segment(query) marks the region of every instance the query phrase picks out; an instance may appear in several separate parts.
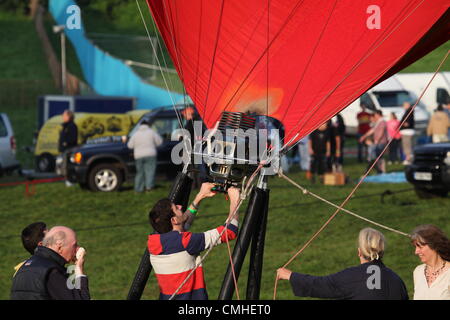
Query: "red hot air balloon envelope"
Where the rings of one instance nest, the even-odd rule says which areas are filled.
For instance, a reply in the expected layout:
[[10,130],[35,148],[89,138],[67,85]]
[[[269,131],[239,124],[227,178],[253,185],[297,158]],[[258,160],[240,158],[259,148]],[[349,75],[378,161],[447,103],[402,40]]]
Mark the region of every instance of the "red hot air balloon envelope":
[[285,143],[291,144],[308,134],[348,105],[371,87],[409,65],[448,40],[450,33],[449,0],[397,0],[393,1],[369,0],[342,0],[338,1],[298,0],[146,0],[185,88],[208,127],[213,127],[223,111],[252,112],[273,117],[281,121],[285,128]]
[[[376,84],[409,65],[449,39],[450,27],[449,0],[147,0],[151,12],[186,90],[208,127],[213,128],[224,111],[239,112],[252,112],[276,118],[284,124],[285,142],[289,146],[311,132]],[[245,220],[239,234],[237,248],[248,248],[255,237],[241,236],[254,228],[257,238],[262,240],[251,254],[252,271],[249,275],[247,299],[258,300],[269,196],[268,190],[254,188],[250,197]],[[139,299],[151,269],[147,249],[129,293],[129,299]],[[229,267],[218,299],[229,300],[233,298],[234,284]],[[247,249],[238,249],[233,265],[240,270]],[[187,185],[187,173],[180,173],[175,183],[181,186]],[[182,188],[173,188],[170,197],[176,197],[185,192]]]

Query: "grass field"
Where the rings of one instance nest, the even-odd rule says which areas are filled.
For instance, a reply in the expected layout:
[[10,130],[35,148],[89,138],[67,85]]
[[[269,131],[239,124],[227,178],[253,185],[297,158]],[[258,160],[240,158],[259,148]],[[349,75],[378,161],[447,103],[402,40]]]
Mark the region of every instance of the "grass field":
[[[38,185],[34,197],[25,198],[23,186],[0,188],[0,299],[8,299],[14,266],[28,256],[21,245],[19,236],[22,229],[31,222],[44,221],[50,226],[68,225],[77,231],[80,244],[88,250],[86,271],[90,279],[92,299],[125,299],[146,243],[147,234],[151,231],[147,221],[148,210],[157,199],[167,196],[171,183],[163,180],[159,189],[141,196],[129,190],[108,194],[86,192],[77,187],[67,188],[61,183]],[[56,92],[31,20],[21,16],[0,12],[0,55],[5,58],[0,61],[0,81],[26,81],[22,89],[14,82],[0,82],[0,112],[8,113],[14,128],[18,145],[18,158],[24,167],[33,167],[33,156],[24,151],[24,147],[30,145],[36,125],[36,99],[39,94]],[[275,177],[270,180],[271,197],[261,293],[261,299],[272,299],[275,270],[286,262],[322,224],[334,212],[332,208],[300,193],[285,181]],[[408,184],[367,184],[362,185],[347,207],[355,212],[389,226],[409,233],[418,224],[431,223],[438,225],[450,234],[449,214],[450,210],[450,199],[419,200]],[[290,266],[293,270],[319,275],[335,272],[358,263],[356,252],[356,240],[359,230],[368,224],[341,213],[309,248]],[[135,4],[131,3],[122,7],[119,14],[112,21],[107,19],[101,6],[96,5],[86,12],[85,20],[87,32],[145,35]],[[419,262],[407,238],[386,231],[387,247],[385,263],[400,275],[406,284],[411,297],[413,292],[412,271]],[[350,175],[352,183],[342,187],[327,187],[320,185],[310,185],[298,171],[288,175],[296,181],[303,184],[319,195],[339,203],[348,195],[356,179],[363,173],[364,167],[348,159],[345,170]],[[204,264],[207,286],[211,300],[217,298],[228,261],[227,248],[223,245],[212,251]],[[227,202],[220,196],[205,201],[192,231],[199,232],[223,223],[227,214]],[[439,48],[408,68],[404,72],[432,72],[448,48],[448,44]],[[156,299],[159,291],[152,275],[144,293],[143,299]],[[281,282],[278,289],[278,299],[295,299],[287,282]],[[69,46],[69,69],[76,74],[82,76],[73,51]],[[245,295],[247,260],[241,272],[239,284],[241,296]],[[44,84],[29,92],[28,81]],[[399,193],[381,197],[386,190]],[[59,52],[57,38],[52,38],[56,51]],[[25,94],[29,96],[31,102],[21,102]],[[401,165],[389,169],[401,171]],[[51,26],[52,21],[47,21],[47,29]],[[7,177],[8,182],[18,177]]]
[[[146,195],[136,195],[131,189],[111,194],[82,191],[79,187],[66,188],[62,183],[38,185],[34,197],[24,197],[25,188],[21,186],[0,189],[0,250],[2,258],[0,262],[0,299],[8,299],[13,266],[29,256],[21,246],[19,235],[23,226],[35,221],[45,221],[49,226],[66,225],[75,229],[78,234],[79,244],[87,249],[86,271],[90,279],[92,299],[125,299],[145,245],[147,234],[151,232],[147,219],[148,210],[156,200],[167,195],[171,183],[160,181],[161,187]],[[265,249],[261,299],[272,299],[275,270],[286,262],[335,210],[301,193],[284,180],[273,176],[270,180],[270,208]],[[419,200],[408,184],[366,184],[361,186],[347,208],[368,218],[408,233],[419,224],[432,223],[441,227],[449,234],[448,214],[450,210],[450,199]],[[356,252],[356,240],[359,230],[369,224],[341,213],[308,249],[289,267],[300,272],[322,275],[335,272],[358,263]],[[419,262],[413,253],[413,248],[406,237],[383,230],[387,240],[385,263],[399,274],[406,283],[410,297],[413,292],[412,271]],[[228,261],[226,245],[222,245],[211,252],[204,264],[207,286],[211,300],[217,298]],[[223,223],[226,217],[228,204],[221,195],[205,201],[192,231],[199,232]],[[354,184],[340,187],[329,187],[309,184],[300,172],[293,172],[290,176],[313,191],[338,204],[347,196]],[[156,299],[158,295],[156,280],[151,276],[142,299]],[[287,282],[281,282],[278,289],[278,299],[295,299]],[[353,180],[360,176],[364,168],[350,160],[346,170]],[[241,295],[245,295],[247,272],[247,260],[241,272],[239,284]],[[382,198],[380,194],[387,190],[398,193]]]

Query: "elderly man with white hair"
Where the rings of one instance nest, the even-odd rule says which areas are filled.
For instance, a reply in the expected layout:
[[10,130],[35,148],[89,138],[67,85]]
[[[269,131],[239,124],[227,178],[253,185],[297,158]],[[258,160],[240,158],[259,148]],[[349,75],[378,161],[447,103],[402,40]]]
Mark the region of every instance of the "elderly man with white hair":
[[[37,247],[34,254],[21,266],[14,277],[11,292],[11,299],[16,300],[90,300],[87,276],[84,273],[84,264],[85,250],[78,246],[76,234],[72,229],[62,226],[57,226],[48,231],[41,245]],[[74,262],[75,266],[72,275],[65,266],[65,265],[70,262]]]

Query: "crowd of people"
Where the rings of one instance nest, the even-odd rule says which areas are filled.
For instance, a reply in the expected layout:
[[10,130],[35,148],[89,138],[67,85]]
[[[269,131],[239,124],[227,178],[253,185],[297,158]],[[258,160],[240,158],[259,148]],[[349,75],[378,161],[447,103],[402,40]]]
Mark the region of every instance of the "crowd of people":
[[[180,206],[167,199],[160,199],[149,212],[149,221],[154,231],[148,237],[148,249],[152,266],[159,285],[161,300],[173,299],[180,300],[203,300],[208,299],[205,282],[204,273],[199,254],[206,249],[236,238],[238,231],[239,214],[237,208],[240,196],[239,190],[233,187],[228,190],[230,204],[227,222],[223,225],[201,233],[193,233],[188,231],[194,221],[201,202],[215,195],[213,183],[203,183],[198,193],[186,211],[182,211]],[[86,250],[78,245],[76,234],[72,229],[62,226],[56,226],[48,230],[44,222],[29,224],[22,232],[21,236],[24,247],[32,256],[16,266],[12,281],[11,300],[90,300],[88,279],[84,271],[84,265]],[[408,300],[409,296],[404,282],[395,272],[383,263],[386,247],[386,241],[383,233],[371,228],[364,228],[359,233],[358,239],[357,256],[360,264],[326,276],[315,276],[296,272],[283,268],[277,269],[277,279],[290,281],[294,296],[338,299],[375,300]],[[414,285],[413,300],[450,300],[450,241],[443,231],[433,225],[421,225],[414,229],[410,236],[410,240],[421,263],[412,273]],[[69,263],[74,263],[74,267],[65,267]]]
[[[160,299],[200,300],[208,299],[203,271],[199,256],[202,251],[237,237],[239,216],[237,209],[240,197],[240,190],[232,187],[227,190],[230,203],[228,218],[224,225],[199,233],[189,232],[203,199],[215,197],[214,183],[202,183],[198,193],[184,213],[179,205],[166,198],[158,201],[149,212],[149,221],[154,232],[148,236],[148,248],[150,259],[160,290]],[[11,300],[90,300],[88,277],[84,271],[86,250],[78,245],[76,233],[68,227],[58,225],[48,230],[45,223],[39,222],[26,226],[21,235],[24,247],[32,256],[16,266],[12,281]],[[386,245],[384,234],[371,228],[365,228],[359,232],[357,254],[360,264],[327,276],[316,276],[294,272],[285,268],[277,269],[277,278],[289,281],[295,296],[342,299],[371,299],[402,300],[409,299],[406,287],[402,279],[383,263]],[[358,160],[362,162],[365,158],[369,166],[379,157],[389,140],[393,139],[389,149],[389,162],[399,162],[404,157],[403,164],[412,162],[413,138],[415,134],[413,114],[409,103],[404,103],[404,116],[399,120],[393,112],[386,122],[380,109],[369,114],[363,104],[358,115]],[[421,225],[411,232],[411,242],[421,262],[412,273],[414,284],[414,299],[450,300],[450,241],[443,231],[433,225]],[[300,167],[308,172],[312,181],[326,172],[341,172],[344,162],[345,124],[339,113],[299,142]],[[150,128],[148,123],[142,122],[136,133],[128,142],[129,148],[133,149],[138,172],[135,183],[135,192],[150,190],[154,187],[156,148],[161,142],[161,137]],[[434,143],[448,141],[450,124],[447,105],[446,109],[438,107],[429,122],[427,132]],[[60,140],[60,150],[64,152],[73,146],[70,138],[77,130],[72,126],[73,114],[65,111],[64,128]],[[376,167],[377,172],[385,172],[386,165],[382,159]]]
[[[150,254],[150,259],[160,290],[160,299],[166,300],[172,297],[179,300],[203,300],[208,299],[204,277],[199,255],[203,251],[237,237],[239,219],[238,204],[240,200],[240,190],[233,187],[229,188],[227,192],[230,203],[228,217],[225,224],[201,233],[193,233],[188,231],[194,221],[202,201],[215,196],[214,183],[203,183],[198,193],[187,209],[183,213],[181,206],[166,198],[159,200],[149,212],[149,221],[154,232],[148,236],[148,250]],[[21,237],[24,248],[31,254],[30,258],[17,265],[13,277],[10,299],[17,300],[89,300],[90,296],[88,279],[84,271],[84,266],[86,250],[78,245],[76,233],[70,228],[63,226],[56,226],[48,230],[44,222],[37,222],[26,227],[22,232]],[[186,279],[191,271],[193,272],[188,281],[177,291],[178,286]],[[74,268],[66,267],[66,264],[74,264]]]
[[[402,163],[406,165],[412,164],[415,139],[421,133],[415,127],[413,107],[409,102],[404,102],[402,116],[399,120],[395,112],[391,112],[387,121],[381,109],[370,112],[365,105],[361,103],[361,110],[356,116],[358,124],[356,137],[357,141],[357,160],[361,163],[367,162],[367,169],[370,168],[384,150],[389,141],[391,141],[385,155],[378,160],[374,168],[378,174],[385,173],[387,165]],[[313,132],[298,142],[298,153],[300,170],[306,171],[307,178],[315,182],[318,175],[321,180],[326,172],[342,172],[344,161],[344,146],[346,138],[346,126],[341,115],[337,115],[323,124]],[[431,116],[425,132],[428,142],[436,143],[450,141],[450,104],[445,105],[439,105]],[[283,170],[288,171],[290,166],[285,166]]]
[[[392,270],[384,265],[383,258],[385,253],[386,243],[384,235],[380,232],[371,228],[364,228],[359,232],[357,254],[360,264],[326,276],[316,276],[294,272],[285,268],[277,269],[277,278],[289,281],[295,296],[304,297],[361,300],[408,300],[409,298],[406,287],[402,279]],[[415,253],[422,263],[413,270],[414,293],[413,300],[450,300],[450,241],[440,229],[433,225],[421,225],[414,229],[411,235],[411,242],[415,249]]]

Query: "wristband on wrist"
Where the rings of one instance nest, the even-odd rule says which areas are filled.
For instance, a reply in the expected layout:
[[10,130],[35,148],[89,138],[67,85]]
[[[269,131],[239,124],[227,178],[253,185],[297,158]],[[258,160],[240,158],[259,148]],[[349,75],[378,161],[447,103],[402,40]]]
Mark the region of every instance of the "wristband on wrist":
[[197,214],[197,210],[193,209],[192,210],[189,206],[188,210],[194,215],[196,215]]
[[197,211],[199,209],[198,205],[195,205],[194,201],[193,203],[192,201],[191,206]]

